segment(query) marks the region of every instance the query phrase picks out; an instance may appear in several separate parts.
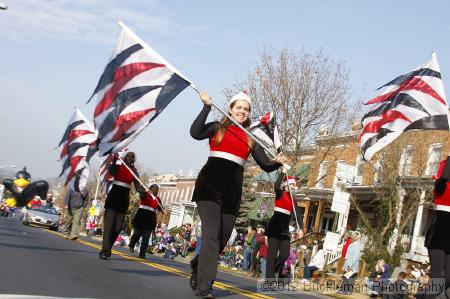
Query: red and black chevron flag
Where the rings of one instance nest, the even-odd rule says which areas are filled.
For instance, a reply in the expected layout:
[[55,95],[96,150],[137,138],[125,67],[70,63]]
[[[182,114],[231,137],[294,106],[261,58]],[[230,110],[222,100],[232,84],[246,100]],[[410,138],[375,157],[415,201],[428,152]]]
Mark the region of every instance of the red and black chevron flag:
[[163,58],[126,27],[122,24],[123,28],[113,54],[105,69],[91,98],[95,98],[97,102],[94,114],[94,122],[98,135],[98,150],[100,156],[119,152],[137,137],[140,132],[163,111],[168,104],[183,90],[191,83]]
[[94,148],[97,138],[94,128],[89,123],[78,108],[77,108],[69,123],[59,144],[60,154],[60,159],[62,163],[62,170],[59,177],[65,177],[64,185],[69,185],[72,190],[79,191],[85,187],[89,173],[89,167],[88,162],[95,152]]
[[432,60],[426,64],[406,74],[400,76],[379,88],[386,88],[383,93],[367,102],[366,105],[373,105],[368,113],[363,116],[362,121],[363,128],[359,139],[359,143],[363,156],[366,161],[370,160],[374,154],[396,139],[401,134],[406,131],[415,129],[426,130],[449,130],[449,112],[445,97],[444,88],[438,63],[434,53]]

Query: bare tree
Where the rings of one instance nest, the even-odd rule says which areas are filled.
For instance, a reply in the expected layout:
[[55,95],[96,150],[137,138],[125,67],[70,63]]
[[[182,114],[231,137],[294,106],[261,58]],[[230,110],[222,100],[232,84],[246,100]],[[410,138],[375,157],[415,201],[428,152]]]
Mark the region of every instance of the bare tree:
[[300,157],[302,149],[307,145],[313,144],[320,129],[325,127],[329,134],[337,134],[348,127],[351,111],[348,99],[350,86],[348,71],[345,67],[343,62],[335,62],[321,51],[311,54],[304,51],[297,52],[287,49],[283,49],[276,53],[265,48],[260,54],[258,62],[254,69],[249,72],[246,79],[239,81],[231,88],[224,90],[227,98],[240,90],[247,90],[252,100],[252,116],[260,116],[270,111],[275,113],[283,144],[285,144],[294,166]]

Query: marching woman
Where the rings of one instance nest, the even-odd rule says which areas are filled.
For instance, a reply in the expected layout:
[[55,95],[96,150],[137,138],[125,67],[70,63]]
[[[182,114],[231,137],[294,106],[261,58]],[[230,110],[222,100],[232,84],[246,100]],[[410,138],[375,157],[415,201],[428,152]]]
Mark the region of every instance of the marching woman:
[[[265,171],[270,172],[276,170],[286,161],[285,157],[280,155],[273,161],[269,160],[261,147],[245,134],[245,132],[225,117],[219,122],[205,123],[212,104],[209,95],[205,92],[200,92],[200,98],[205,105],[192,124],[190,132],[192,137],[197,140],[209,139],[210,155],[207,162],[199,173],[196,182],[192,200],[197,203],[198,211],[202,224],[202,244],[199,255],[190,262],[193,270],[191,280],[191,287],[197,290],[197,295],[206,298],[214,298],[212,291],[212,285],[216,276],[219,253],[224,247],[231,235],[240,206],[242,191],[244,165],[250,153],[259,166]],[[245,128],[249,128],[250,122],[249,115],[251,107],[250,98],[246,93],[240,92],[231,99],[228,105],[230,117]]]
[[99,254],[99,258],[107,260],[111,255],[111,249],[122,228],[125,216],[127,212],[129,204],[129,196],[131,184],[133,181],[137,192],[144,192],[144,190],[138,181],[134,177],[132,172],[127,168],[130,168],[136,176],[139,176],[134,166],[135,160],[135,154],[132,152],[128,152],[125,156],[123,160],[127,167],[123,164],[117,164],[118,157],[116,153],[113,160],[108,170],[109,174],[113,176],[113,185],[107,196],[105,203],[104,223],[104,227],[102,243],[102,249]]
[[[288,188],[297,188],[295,177],[286,176],[286,170],[284,166],[274,186],[275,195],[274,204],[274,212],[267,226],[266,235],[268,239],[268,252],[266,270],[266,279],[274,279],[277,272],[280,278],[282,273],[284,262],[288,259],[290,252],[290,236],[289,227],[292,215],[294,213],[293,208],[295,203],[296,212],[300,216],[300,210],[293,200]],[[300,231],[300,236],[302,235],[302,231]],[[302,225],[302,220],[299,225]]]
[[152,184],[149,188],[149,192],[140,193],[140,203],[139,208],[132,222],[134,230],[130,240],[129,247],[130,253],[134,253],[134,249],[136,244],[142,235],[142,240],[140,245],[139,256],[140,258],[145,259],[145,254],[148,246],[151,233],[156,228],[157,217],[156,210],[166,213],[162,206],[161,202],[158,196],[157,196],[159,189],[156,184]]
[[[425,244],[427,248],[431,266],[430,275],[432,279],[441,279],[445,280],[445,289],[450,293],[447,289],[450,288],[450,235],[449,231],[450,223],[450,157],[440,163],[436,177],[434,192],[434,201],[435,205],[434,216],[432,223],[427,233]],[[434,298],[436,294],[433,296],[429,294],[428,298]]]

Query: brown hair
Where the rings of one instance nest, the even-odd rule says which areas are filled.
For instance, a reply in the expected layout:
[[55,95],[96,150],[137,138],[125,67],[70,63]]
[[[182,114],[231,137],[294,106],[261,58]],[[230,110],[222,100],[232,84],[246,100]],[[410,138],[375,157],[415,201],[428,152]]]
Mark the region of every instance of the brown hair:
[[[219,129],[215,137],[215,141],[214,141],[216,146],[219,145],[223,138],[225,134],[227,127],[227,126],[231,125],[231,121],[226,117],[223,117],[219,122]],[[251,150],[253,149],[254,143],[253,139],[247,135],[247,145],[250,149]],[[245,128],[249,128],[251,123],[251,122],[250,118],[246,118],[248,119],[241,125]],[[231,107],[235,104],[233,103]]]

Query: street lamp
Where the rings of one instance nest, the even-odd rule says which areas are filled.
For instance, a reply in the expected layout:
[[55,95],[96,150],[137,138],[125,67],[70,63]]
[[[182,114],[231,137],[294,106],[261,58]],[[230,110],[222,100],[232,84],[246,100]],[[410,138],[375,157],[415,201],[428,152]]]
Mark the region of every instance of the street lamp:
[[11,165],[6,165],[0,166],[0,170],[2,168],[8,167],[17,168],[17,166],[15,165],[9,164]]

